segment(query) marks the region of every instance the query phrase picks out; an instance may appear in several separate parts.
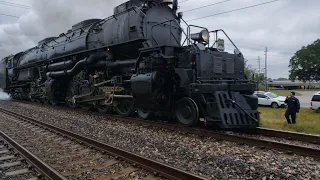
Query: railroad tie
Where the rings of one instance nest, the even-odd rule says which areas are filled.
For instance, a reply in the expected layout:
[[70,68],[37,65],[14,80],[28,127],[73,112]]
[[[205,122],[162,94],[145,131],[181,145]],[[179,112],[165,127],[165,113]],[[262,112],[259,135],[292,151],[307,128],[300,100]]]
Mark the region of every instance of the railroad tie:
[[106,175],[104,175],[100,177],[93,179],[94,180],[109,180],[113,178],[118,178],[124,176],[133,172],[139,169],[133,167],[129,167],[127,168],[126,168],[118,172],[112,174]]
[[120,161],[114,160],[116,159],[112,159],[102,164],[100,164],[90,167],[85,168],[72,171],[67,172],[63,172],[62,175],[67,176],[65,177],[70,176],[77,175],[82,173],[88,171],[95,169],[99,170],[102,169],[106,168],[110,166],[119,162]]
[[18,170],[5,173],[5,176],[14,176],[26,174],[32,172],[27,168],[23,169]]

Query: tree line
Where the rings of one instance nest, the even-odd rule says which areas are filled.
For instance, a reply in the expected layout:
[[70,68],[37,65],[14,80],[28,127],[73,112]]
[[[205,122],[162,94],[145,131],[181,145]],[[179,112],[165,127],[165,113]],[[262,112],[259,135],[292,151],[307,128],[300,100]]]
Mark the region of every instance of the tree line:
[[290,67],[289,74],[289,79],[293,81],[298,80],[299,80],[305,83],[305,82],[316,81],[316,82],[320,81],[320,39],[315,40],[313,43],[303,47],[295,53],[293,57],[291,57],[289,64],[289,69]]
[[[284,78],[282,77],[274,80],[289,80],[293,81],[297,80],[301,81],[305,83],[307,82],[316,81],[316,82],[320,81],[320,39],[315,40],[313,43],[306,46],[304,46],[294,54],[295,55],[290,58],[289,66],[288,67],[290,68],[289,73],[289,78]],[[263,73],[256,72],[258,71],[254,69],[246,62],[245,63],[245,73],[248,78],[256,81],[261,82],[265,81],[265,78]],[[269,78],[268,78],[268,80],[273,80]]]

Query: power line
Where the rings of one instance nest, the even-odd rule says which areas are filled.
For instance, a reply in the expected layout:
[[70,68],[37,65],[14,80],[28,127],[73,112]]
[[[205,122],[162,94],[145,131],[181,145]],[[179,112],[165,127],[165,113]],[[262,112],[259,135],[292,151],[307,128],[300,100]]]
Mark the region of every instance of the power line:
[[0,13],[1,16],[5,16],[9,17],[20,18],[17,16],[5,14],[2,14]]
[[222,1],[215,3],[207,5],[192,9],[184,11],[182,12],[188,12],[200,9],[205,8],[207,7],[216,5],[221,4],[232,0],[225,0],[223,1]]
[[219,13],[211,15],[206,16],[193,19],[187,20],[188,21],[192,21],[201,19],[205,18],[219,15],[228,13],[237,11],[246,9],[258,6],[264,5],[270,3],[276,2],[280,0],[272,0],[274,1],[270,1],[262,3],[249,6],[245,7],[232,10]]
[[0,1],[1,4],[12,5],[26,8],[31,8],[33,7],[29,6],[21,4],[13,3],[5,1]]
[[32,9],[30,7],[16,6],[18,5],[9,4],[0,2],[0,4],[14,7],[26,9]]
[[191,0],[185,0],[178,3],[180,3],[180,4]]

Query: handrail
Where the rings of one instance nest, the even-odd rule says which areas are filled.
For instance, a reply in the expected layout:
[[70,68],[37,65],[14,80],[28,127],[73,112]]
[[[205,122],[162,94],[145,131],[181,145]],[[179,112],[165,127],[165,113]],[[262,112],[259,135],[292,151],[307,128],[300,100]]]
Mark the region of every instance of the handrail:
[[[186,37],[182,45],[183,46],[187,39],[188,41],[188,45],[190,45],[191,39],[188,37],[190,37],[188,33],[188,28],[187,31],[187,36],[184,31],[183,31],[186,36]],[[184,22],[187,27],[190,25],[181,17],[180,19]]]
[[[210,33],[216,33],[216,38],[218,33],[220,31],[222,31],[229,40],[237,50],[241,53],[241,51],[239,49],[233,42],[225,32],[224,30],[220,29],[212,31],[208,32]],[[218,39],[216,39],[214,45],[213,43],[212,48],[215,44],[217,40]]]
[[[190,38],[191,36],[191,27],[194,27],[207,30],[209,33],[209,30],[205,27],[194,25],[188,25],[188,26],[187,30],[189,34],[188,34]],[[208,42],[208,45],[209,45],[210,39]],[[209,46],[208,46],[208,47],[209,47]]]

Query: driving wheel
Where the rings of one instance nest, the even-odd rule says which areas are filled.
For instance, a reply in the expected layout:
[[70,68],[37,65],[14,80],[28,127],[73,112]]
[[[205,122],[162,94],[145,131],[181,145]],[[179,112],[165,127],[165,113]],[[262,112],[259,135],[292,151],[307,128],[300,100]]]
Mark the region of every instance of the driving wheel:
[[49,100],[50,104],[54,106],[58,106],[59,104],[59,102],[55,100],[50,100],[50,102]]
[[175,110],[175,115],[178,122],[179,123],[184,126],[191,126],[196,124],[199,120],[199,110],[197,105],[193,99],[186,97],[184,98],[183,98],[177,102]]
[[101,113],[110,113],[112,110],[112,106],[102,105],[97,105],[97,111]]
[[126,117],[132,115],[134,111],[134,103],[133,99],[121,99],[123,100],[119,100],[117,106],[115,107],[115,111],[120,115]]
[[143,119],[148,120],[146,119],[151,119],[153,115],[153,113],[149,111],[139,108],[138,107],[137,112],[138,116]]
[[67,106],[73,109],[79,108],[79,104],[75,103],[71,101],[67,101],[67,103],[65,104],[69,105]]
[[49,104],[51,102],[46,98],[42,101],[46,104]]

